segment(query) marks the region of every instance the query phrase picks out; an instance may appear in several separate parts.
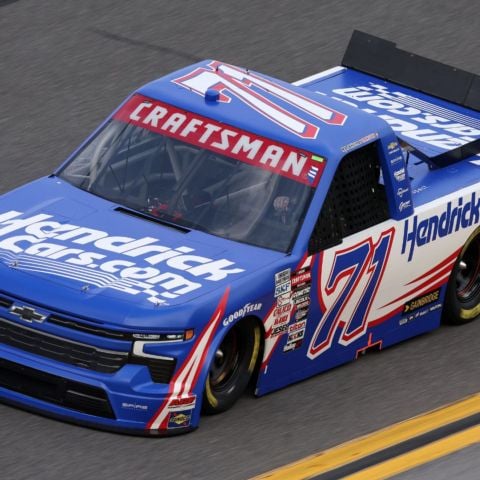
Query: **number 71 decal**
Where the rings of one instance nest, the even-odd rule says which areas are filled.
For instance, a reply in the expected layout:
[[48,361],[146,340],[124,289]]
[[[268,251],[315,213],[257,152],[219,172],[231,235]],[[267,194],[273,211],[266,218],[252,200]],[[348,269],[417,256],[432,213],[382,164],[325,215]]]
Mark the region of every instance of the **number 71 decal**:
[[[392,228],[382,233],[378,241],[374,244],[371,237],[360,243],[348,248],[336,252],[328,279],[324,289],[326,297],[330,300],[314,333],[306,356],[313,360],[331,347],[336,332],[340,329],[339,343],[346,346],[358,339],[366,333],[368,326],[367,318],[381,281],[388,259],[393,241],[395,230]],[[320,292],[324,286],[319,285]]]
[[230,103],[232,95],[259,113],[282,127],[303,138],[310,139],[316,138],[319,131],[319,127],[302,117],[283,107],[278,103],[266,97],[267,93],[292,107],[327,124],[342,126],[345,122],[348,116],[342,113],[271,81],[266,78],[234,66],[215,61],[211,61],[206,67],[201,67],[184,76],[171,81],[187,89],[203,96],[208,89],[219,90],[219,102]]

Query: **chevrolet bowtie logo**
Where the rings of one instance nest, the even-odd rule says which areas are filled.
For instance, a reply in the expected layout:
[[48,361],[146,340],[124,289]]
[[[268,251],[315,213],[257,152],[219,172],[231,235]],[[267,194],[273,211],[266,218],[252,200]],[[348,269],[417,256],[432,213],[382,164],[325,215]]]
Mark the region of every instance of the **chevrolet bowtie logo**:
[[23,320],[30,323],[36,322],[41,323],[47,318],[47,316],[39,313],[32,308],[24,306],[13,305],[10,309],[11,313],[19,317]]

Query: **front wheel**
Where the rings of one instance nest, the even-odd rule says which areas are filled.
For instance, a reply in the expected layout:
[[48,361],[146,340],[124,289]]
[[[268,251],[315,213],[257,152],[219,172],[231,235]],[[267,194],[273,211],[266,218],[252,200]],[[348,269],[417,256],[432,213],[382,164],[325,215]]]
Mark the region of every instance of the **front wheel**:
[[443,317],[445,322],[453,324],[464,324],[476,319],[480,316],[480,231],[478,230],[468,239],[459,256],[452,272],[447,289]]
[[261,330],[259,324],[253,319],[244,319],[229,330],[217,350],[211,363],[205,386],[203,402],[203,412],[209,414],[220,413],[230,408],[242,394],[249,382],[256,365],[260,349],[261,339]]

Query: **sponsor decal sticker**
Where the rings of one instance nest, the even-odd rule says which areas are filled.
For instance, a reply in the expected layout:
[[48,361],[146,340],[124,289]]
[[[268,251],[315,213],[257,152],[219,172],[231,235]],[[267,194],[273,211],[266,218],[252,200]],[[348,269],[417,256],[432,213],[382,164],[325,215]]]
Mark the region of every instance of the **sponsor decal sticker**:
[[413,312],[425,306],[439,301],[440,290],[438,289],[431,292],[416,298],[404,304],[403,314],[404,314]]
[[275,289],[274,296],[277,297],[282,296],[290,292],[291,290],[291,283],[289,282],[282,284],[276,286]]
[[310,298],[303,298],[301,302],[297,303],[297,309],[301,309],[308,308],[310,305]]
[[308,307],[307,309],[299,310],[297,310],[295,314],[295,318],[297,321],[302,319],[305,318],[308,314]]
[[281,295],[278,296],[276,300],[277,300],[277,306],[282,306],[290,303],[291,299],[291,294],[289,291],[289,293]]
[[274,141],[217,121],[178,108],[137,94],[132,97],[115,113],[114,118],[119,121],[132,124],[151,131],[195,145],[285,177],[307,185],[317,186],[326,163],[313,160],[311,152],[301,151],[282,143]]
[[275,283],[276,285],[284,283],[289,281],[290,279],[291,273],[291,269],[288,269],[284,270],[275,274]]
[[196,403],[196,395],[191,394],[183,397],[173,398],[169,401],[168,410],[172,412],[173,411],[194,410]]
[[474,118],[455,111],[420,99],[402,92],[393,90],[388,85],[369,82],[369,84],[346,88],[334,89],[333,93],[348,98],[348,102],[353,104],[362,109],[371,112],[373,108],[379,118],[385,120],[398,135],[408,138],[410,143],[419,142],[434,147],[441,152],[451,150],[480,138],[480,123]]
[[282,271],[275,274],[275,292],[274,294],[275,298],[289,294],[291,290],[291,282],[290,277],[291,273],[291,269],[287,269]]
[[304,295],[302,296],[298,296],[294,298],[294,304],[299,307],[297,308],[302,308],[301,306],[306,304],[309,305],[310,301],[310,295]]
[[294,301],[302,297],[307,296],[310,294],[311,288],[309,285],[307,286],[303,286],[299,289],[295,290],[292,295],[292,297]]
[[273,316],[272,336],[277,336],[282,334],[286,332],[291,316],[292,306],[290,303],[274,309]]
[[412,190],[412,194],[416,194],[426,190],[427,189],[429,188],[425,185],[421,185],[423,186],[420,186]]
[[0,214],[0,261],[18,270],[35,272],[60,277],[79,282],[83,285],[112,289],[131,295],[143,295],[149,301],[157,305],[165,304],[170,300],[201,288],[206,281],[217,282],[244,271],[226,258],[212,259],[196,254],[195,249],[182,245],[169,246],[161,244],[158,239],[151,237],[136,238],[123,236],[112,236],[106,231],[65,223],[49,214],[40,214],[25,217],[22,212],[11,211]]
[[296,332],[300,330],[304,330],[306,327],[306,320],[304,320],[292,324],[290,325],[288,330],[290,334],[291,333]]
[[408,254],[408,262],[412,260],[416,248],[426,245],[438,238],[443,238],[453,233],[479,223],[480,219],[480,199],[477,199],[477,195],[474,191],[468,200],[464,202],[464,198],[460,197],[455,202],[449,201],[440,214],[433,215],[427,218],[421,219],[416,215],[412,218],[405,219],[404,224],[404,231],[401,254]]
[[399,320],[399,325],[401,326],[409,323],[413,321],[421,318],[428,314],[433,312],[442,308],[442,303],[436,303],[418,310],[413,313],[407,314]]
[[401,182],[405,180],[406,178],[406,173],[405,168],[402,168],[393,172],[395,179],[399,182]]
[[[294,316],[298,315],[297,320],[305,319],[308,311],[308,307],[302,310],[298,310],[298,306],[294,305],[292,295],[299,289],[304,289],[310,286],[309,282],[303,283],[292,288],[291,283],[292,277],[296,277],[300,273],[304,273],[310,270],[314,256],[305,256],[293,271],[288,274],[288,280],[290,284],[291,291],[285,297],[288,301],[290,310],[288,314],[288,323],[283,324],[287,328],[282,330],[282,334],[288,332],[288,325],[290,321]],[[264,351],[264,356],[262,361],[261,372],[266,373],[272,355],[280,342],[285,337],[277,332],[272,337],[272,332],[276,322],[278,322],[278,313],[273,305],[270,312],[264,320],[265,329],[266,333]],[[285,281],[287,278],[286,272],[284,275],[277,277],[278,281]],[[292,344],[288,348],[293,349],[296,345]],[[284,306],[278,304],[278,296],[276,306]],[[285,319],[280,321],[287,321]]]
[[148,405],[143,405],[135,403],[127,402],[122,402],[121,407],[124,409],[140,411],[147,411],[148,409]]
[[390,159],[390,163],[391,165],[395,165],[395,164],[403,161],[404,159],[402,155],[397,155],[399,156],[393,157],[394,158]]
[[303,329],[298,331],[290,333],[289,334],[287,339],[287,343],[296,342],[304,338],[305,330],[306,329]]
[[287,323],[272,327],[271,335],[269,335],[273,338],[282,335],[288,331],[288,320]]
[[304,269],[297,272],[294,272],[291,279],[292,287],[296,287],[311,282],[311,271],[306,269]]
[[237,320],[243,318],[250,313],[256,312],[262,309],[262,303],[250,304],[252,303],[247,303],[241,308],[223,319],[223,326],[227,326]]
[[368,142],[369,142],[378,138],[378,132],[374,132],[372,133],[342,147],[341,148],[342,153],[346,153]]
[[300,348],[303,342],[304,336],[305,338],[306,321],[302,321],[292,325],[289,327],[289,331],[286,343],[283,348],[283,352],[290,352]]
[[307,176],[308,180],[313,184],[319,171],[319,168],[315,166],[311,166],[309,172],[308,170]]
[[283,349],[283,352],[287,353],[288,352],[293,351],[301,347],[302,343],[302,339],[295,342],[291,342],[286,344]]
[[167,428],[172,429],[186,427],[190,426],[191,416],[191,410],[187,410],[185,411],[173,412],[169,414],[168,420],[168,424]]

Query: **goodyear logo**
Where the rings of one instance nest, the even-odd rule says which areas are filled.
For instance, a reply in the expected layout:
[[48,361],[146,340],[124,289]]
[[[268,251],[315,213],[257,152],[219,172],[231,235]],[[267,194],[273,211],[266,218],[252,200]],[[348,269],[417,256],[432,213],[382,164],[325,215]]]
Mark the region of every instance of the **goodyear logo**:
[[425,306],[439,301],[440,292],[439,288],[429,293],[411,300],[405,304],[404,303],[404,308],[403,312],[404,314],[413,312]]

